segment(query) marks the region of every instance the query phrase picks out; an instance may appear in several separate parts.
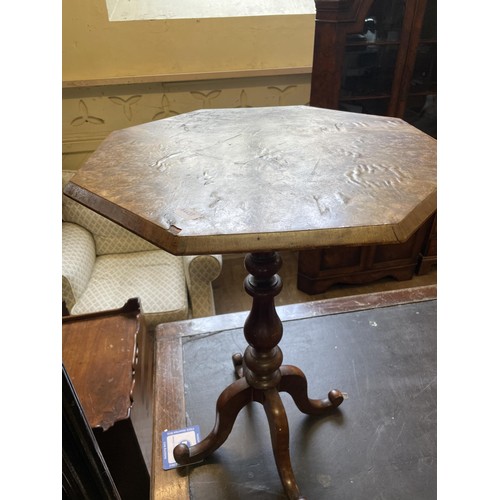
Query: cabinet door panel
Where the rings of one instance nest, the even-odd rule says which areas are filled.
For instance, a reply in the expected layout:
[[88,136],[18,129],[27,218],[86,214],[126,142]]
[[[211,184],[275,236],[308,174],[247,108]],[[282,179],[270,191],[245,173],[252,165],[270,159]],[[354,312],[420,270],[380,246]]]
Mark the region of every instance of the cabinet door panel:
[[417,47],[415,63],[409,91],[410,94],[421,93],[429,94],[430,93],[436,93],[437,89],[437,45],[434,43],[422,43]]
[[377,95],[390,96],[393,83],[394,71],[397,59],[399,46],[397,44],[391,45],[380,45],[371,44],[362,46],[347,46],[344,59],[344,63],[341,87],[341,100],[353,96],[372,96]]

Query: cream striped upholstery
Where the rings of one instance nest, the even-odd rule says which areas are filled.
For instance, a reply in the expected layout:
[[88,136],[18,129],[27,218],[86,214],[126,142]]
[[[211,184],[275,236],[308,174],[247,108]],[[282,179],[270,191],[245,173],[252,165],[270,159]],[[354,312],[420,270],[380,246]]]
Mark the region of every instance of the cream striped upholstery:
[[[212,287],[212,281],[220,274],[223,258],[219,255],[210,255],[183,257],[173,256],[63,195],[63,298],[72,315],[121,308],[129,298],[138,297],[148,326],[153,329],[159,323],[212,315],[215,311]],[[63,188],[75,172],[63,171]]]
[[190,291],[191,306],[194,317],[201,317],[213,315],[214,300],[213,296],[212,281],[216,279],[220,273],[222,265],[222,255],[207,255],[205,256],[191,256],[183,258],[185,274],[188,287]]
[[130,298],[139,296],[147,325],[186,319],[188,315],[188,300],[182,260],[162,250],[153,251],[111,254],[98,256],[88,286],[71,311],[73,315],[119,308]]
[[[69,222],[73,222],[85,228],[92,233],[95,241],[97,255],[132,252],[136,251],[155,250],[159,249],[150,243],[93,211],[85,207],[79,203],[63,195],[62,208],[63,220]],[[74,172],[63,171],[63,187],[70,179]]]
[[85,290],[92,274],[96,258],[94,240],[91,233],[79,225],[67,222],[63,222],[62,227],[62,236],[64,244],[62,248],[62,276],[63,300],[65,300],[68,310],[72,309],[79,297],[81,297]]

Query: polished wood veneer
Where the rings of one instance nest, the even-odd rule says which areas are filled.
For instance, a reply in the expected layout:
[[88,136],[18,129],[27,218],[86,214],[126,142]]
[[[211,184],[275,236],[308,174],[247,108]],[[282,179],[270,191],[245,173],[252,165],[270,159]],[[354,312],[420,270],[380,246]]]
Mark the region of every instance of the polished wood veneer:
[[436,209],[436,141],[398,118],[382,117],[300,106],[201,110],[114,132],[106,139],[65,187],[66,194],[173,254],[191,254],[272,251],[314,248],[335,245],[404,242]]

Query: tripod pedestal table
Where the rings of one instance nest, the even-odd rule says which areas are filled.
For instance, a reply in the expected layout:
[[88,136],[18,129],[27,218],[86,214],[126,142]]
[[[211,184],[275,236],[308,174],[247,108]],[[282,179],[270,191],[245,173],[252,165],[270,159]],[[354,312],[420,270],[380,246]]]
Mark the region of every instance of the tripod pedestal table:
[[261,402],[268,419],[276,464],[288,498],[302,498],[290,463],[288,426],[280,392],[289,392],[299,410],[310,415],[333,411],[343,401],[342,393],[334,388],[325,399],[308,399],[306,379],[299,368],[283,364],[279,345],[283,327],[274,307],[274,298],[281,289],[279,251],[312,249],[324,246],[397,243],[406,239],[436,211],[436,141],[400,119],[299,106],[284,107],[201,110],[113,132],[90,157],[65,188],[66,194],[166,251],[176,255],[227,253],[248,253],[245,262],[249,275],[245,281],[245,289],[253,298],[253,304],[244,328],[248,348],[232,357],[237,380],[221,392],[216,405],[216,421],[212,432],[196,446],[179,445],[175,450],[175,459],[182,464],[191,463],[209,455],[222,445],[230,433],[238,412],[251,401]]

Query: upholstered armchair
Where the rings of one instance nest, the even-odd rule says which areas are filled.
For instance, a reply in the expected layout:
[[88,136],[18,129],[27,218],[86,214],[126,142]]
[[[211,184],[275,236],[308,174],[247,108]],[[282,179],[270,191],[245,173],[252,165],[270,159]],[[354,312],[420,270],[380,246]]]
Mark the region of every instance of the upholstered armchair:
[[[146,322],[150,329],[161,323],[197,317],[215,315],[212,282],[219,276],[222,266],[221,255],[187,256],[175,256],[155,246],[62,194],[62,298],[70,314],[81,314],[120,308],[130,298],[139,297]],[[63,188],[75,172],[63,171]]]

